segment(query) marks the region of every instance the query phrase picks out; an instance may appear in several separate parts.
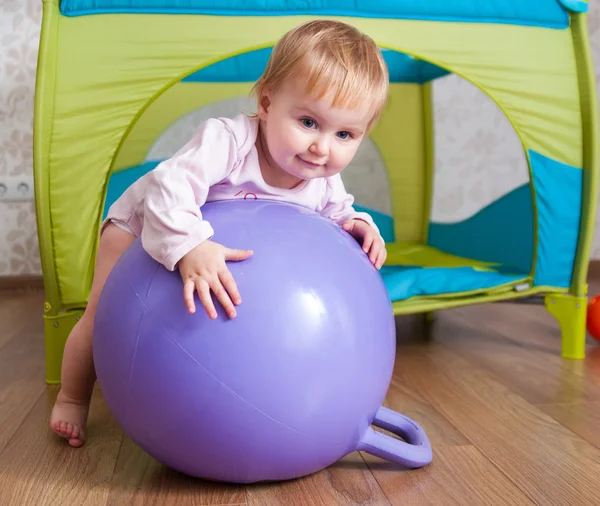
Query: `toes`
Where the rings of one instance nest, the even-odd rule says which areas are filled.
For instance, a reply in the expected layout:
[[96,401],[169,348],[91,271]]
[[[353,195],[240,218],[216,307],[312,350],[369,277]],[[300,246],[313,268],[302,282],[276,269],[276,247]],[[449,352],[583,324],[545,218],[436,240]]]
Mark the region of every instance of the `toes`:
[[83,446],[84,442],[84,431],[77,425],[71,424],[67,422],[62,421],[58,421],[51,425],[52,429],[60,436],[68,439],[70,446],[77,448]]
[[73,437],[74,438],[69,439],[69,444],[73,447],[77,448],[81,447],[84,443],[83,431],[78,430],[78,434],[79,433],[77,438]]
[[78,438],[80,434],[80,430],[78,426],[62,421],[58,421],[53,423],[51,427],[57,434],[63,437],[68,438]]
[[62,422],[60,420],[55,422],[51,425],[51,427],[54,432],[55,433],[60,436],[63,436],[63,433],[61,429]]
[[81,447],[83,445],[83,441],[79,439],[70,439],[69,442],[70,446],[77,448]]

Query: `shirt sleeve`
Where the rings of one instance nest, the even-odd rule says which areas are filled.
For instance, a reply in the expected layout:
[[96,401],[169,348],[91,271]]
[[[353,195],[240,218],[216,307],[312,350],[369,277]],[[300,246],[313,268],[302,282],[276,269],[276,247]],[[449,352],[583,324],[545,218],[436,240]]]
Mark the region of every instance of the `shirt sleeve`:
[[352,219],[359,219],[364,221],[370,225],[381,236],[381,234],[370,214],[356,211],[353,206],[354,202],[354,197],[347,192],[340,175],[338,174],[327,179],[327,191],[325,203],[321,211],[321,215],[332,220],[340,226],[344,221]]
[[203,219],[200,207],[206,202],[210,187],[226,178],[237,164],[237,150],[235,136],[225,122],[219,119],[209,119],[202,124],[187,143],[171,158],[164,161],[148,174],[146,193],[144,200],[143,215],[144,222],[141,234],[142,245],[149,255],[162,264],[169,270],[173,271],[182,257],[195,247],[213,236],[214,232],[209,222]]

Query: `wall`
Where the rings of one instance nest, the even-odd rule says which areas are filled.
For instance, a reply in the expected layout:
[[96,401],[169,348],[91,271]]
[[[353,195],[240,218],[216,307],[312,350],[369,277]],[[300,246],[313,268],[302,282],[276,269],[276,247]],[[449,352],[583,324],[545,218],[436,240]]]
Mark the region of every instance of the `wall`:
[[[475,87],[455,76],[448,76],[435,83],[436,161],[435,198],[432,214],[437,221],[453,221],[466,218],[484,206],[527,180],[527,170],[518,140],[507,121],[494,104]],[[0,0],[0,175],[30,173],[32,169],[32,130],[33,100],[42,2],[38,0]],[[32,202],[0,203],[0,276],[41,274],[34,207]],[[345,181],[350,191],[355,193],[359,202],[387,211],[390,203],[381,197],[385,181],[377,151],[367,142],[345,175]],[[223,108],[202,111],[170,129],[156,144],[148,157],[168,155],[178,147],[180,139],[206,114],[230,113],[232,104],[225,104]],[[591,2],[589,21],[596,73],[600,82],[600,2]],[[600,226],[597,221],[593,257],[600,260]]]
[[[32,132],[33,100],[42,4],[41,0],[0,0],[0,176],[11,174],[17,175],[32,172]],[[41,272],[36,232],[35,215],[33,202],[19,202],[17,203],[0,203],[0,276],[15,274],[36,274]]]

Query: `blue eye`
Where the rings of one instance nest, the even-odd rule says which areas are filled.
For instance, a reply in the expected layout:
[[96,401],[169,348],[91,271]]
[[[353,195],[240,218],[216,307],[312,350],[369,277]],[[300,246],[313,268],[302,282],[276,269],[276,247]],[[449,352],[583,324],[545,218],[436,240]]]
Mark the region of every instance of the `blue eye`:
[[301,121],[304,127],[311,129],[312,128],[317,125],[316,124],[315,121],[309,118],[303,118]]
[[349,132],[343,131],[342,132],[338,132],[338,137],[342,140],[346,140],[352,137],[352,136]]

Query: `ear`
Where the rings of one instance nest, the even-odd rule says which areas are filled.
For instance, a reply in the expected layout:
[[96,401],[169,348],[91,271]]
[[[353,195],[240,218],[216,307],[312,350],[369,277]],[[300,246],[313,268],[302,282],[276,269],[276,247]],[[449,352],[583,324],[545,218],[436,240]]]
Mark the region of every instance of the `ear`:
[[271,103],[271,99],[272,95],[271,91],[269,87],[265,87],[262,93],[258,103],[258,115],[261,120],[266,121]]

